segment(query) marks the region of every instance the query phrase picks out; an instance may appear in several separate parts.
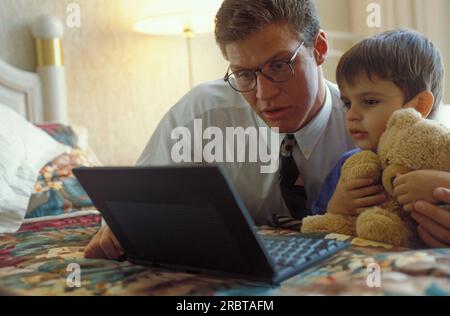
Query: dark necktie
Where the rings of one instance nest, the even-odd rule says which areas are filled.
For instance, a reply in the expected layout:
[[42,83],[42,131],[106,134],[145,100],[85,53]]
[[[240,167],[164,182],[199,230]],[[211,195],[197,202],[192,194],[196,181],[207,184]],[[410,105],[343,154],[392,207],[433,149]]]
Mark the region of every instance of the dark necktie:
[[293,150],[297,143],[293,134],[287,134],[281,145],[280,156],[280,174],[279,176],[281,192],[285,203],[289,210],[292,217],[300,219],[310,214],[306,208],[306,203],[307,197],[303,181],[298,182],[300,175],[295,161],[293,157]]

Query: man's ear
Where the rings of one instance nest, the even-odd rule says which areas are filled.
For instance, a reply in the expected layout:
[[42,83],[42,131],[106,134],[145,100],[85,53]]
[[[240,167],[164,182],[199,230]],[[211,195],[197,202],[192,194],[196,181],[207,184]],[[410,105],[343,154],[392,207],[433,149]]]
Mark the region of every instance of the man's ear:
[[314,46],[314,55],[317,65],[320,66],[324,63],[327,58],[329,46],[328,45],[327,34],[322,30],[320,30],[318,35],[316,38]]
[[405,106],[407,107],[411,107],[418,111],[420,114],[421,112],[422,117],[427,118],[428,116],[431,112],[433,108],[434,102],[434,96],[432,92],[428,91],[424,91],[419,93]]

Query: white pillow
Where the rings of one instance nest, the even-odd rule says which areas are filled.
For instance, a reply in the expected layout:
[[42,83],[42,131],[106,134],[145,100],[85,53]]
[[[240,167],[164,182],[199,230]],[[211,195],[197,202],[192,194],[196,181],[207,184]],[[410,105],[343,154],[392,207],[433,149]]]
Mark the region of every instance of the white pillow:
[[70,148],[61,144],[53,139],[43,131],[28,122],[13,110],[0,103],[0,233],[9,233],[17,231],[23,221],[27,208],[29,200],[39,173],[43,166],[62,153],[70,150]]

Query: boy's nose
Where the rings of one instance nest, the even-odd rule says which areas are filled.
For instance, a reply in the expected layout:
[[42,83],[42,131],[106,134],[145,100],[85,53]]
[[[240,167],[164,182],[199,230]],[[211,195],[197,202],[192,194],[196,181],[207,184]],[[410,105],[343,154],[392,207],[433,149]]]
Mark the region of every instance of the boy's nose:
[[348,121],[351,121],[360,120],[361,118],[360,112],[357,107],[352,105],[347,111],[345,117]]

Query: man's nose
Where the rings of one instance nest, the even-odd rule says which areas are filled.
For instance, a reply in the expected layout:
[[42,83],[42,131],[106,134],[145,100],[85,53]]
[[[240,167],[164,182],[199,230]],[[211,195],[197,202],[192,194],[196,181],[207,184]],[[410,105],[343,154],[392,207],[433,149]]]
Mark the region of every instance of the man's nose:
[[261,100],[269,100],[275,97],[279,94],[280,90],[276,83],[274,83],[265,77],[262,73],[258,73],[257,78],[257,84],[256,88],[257,94],[256,92],[256,97]]

